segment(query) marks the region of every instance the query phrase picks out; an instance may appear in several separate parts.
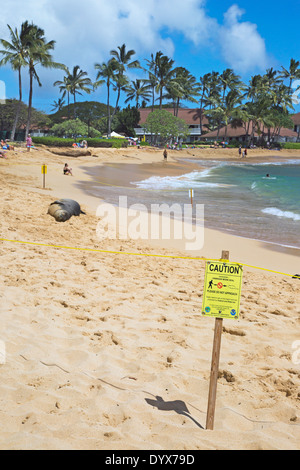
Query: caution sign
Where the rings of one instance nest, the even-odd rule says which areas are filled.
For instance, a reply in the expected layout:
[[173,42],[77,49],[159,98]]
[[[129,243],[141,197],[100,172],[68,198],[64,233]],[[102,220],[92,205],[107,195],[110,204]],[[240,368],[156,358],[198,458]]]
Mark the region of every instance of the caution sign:
[[47,174],[47,167],[44,163],[44,165],[42,165],[41,170],[42,174]]
[[204,289],[202,311],[202,315],[208,317],[223,318],[238,319],[239,317],[240,302],[242,279],[243,267],[235,263],[225,262],[206,261],[206,267]]

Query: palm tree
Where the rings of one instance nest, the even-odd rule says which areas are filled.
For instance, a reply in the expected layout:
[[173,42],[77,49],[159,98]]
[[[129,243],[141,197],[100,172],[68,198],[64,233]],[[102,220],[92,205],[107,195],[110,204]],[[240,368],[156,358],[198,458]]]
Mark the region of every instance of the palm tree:
[[241,90],[243,89],[243,85],[238,75],[236,75],[232,69],[226,69],[220,76],[220,83],[222,90],[223,95],[222,96],[223,103],[225,103],[225,98],[227,89],[231,90]]
[[137,109],[139,106],[139,101],[141,97],[146,102],[150,101],[151,94],[150,90],[151,86],[148,82],[148,81],[140,79],[136,79],[136,80],[131,82],[131,84],[126,90],[127,94],[127,98],[124,103],[127,103],[132,100],[135,99]]
[[114,78],[116,84],[115,88],[117,92],[117,97],[115,106],[112,117],[113,117],[118,107],[121,91],[125,91],[128,84],[128,80],[125,74],[127,69],[141,68],[140,64],[138,60],[131,60],[133,55],[135,55],[135,51],[133,50],[126,51],[126,46],[124,43],[122,46],[118,46],[118,50],[111,50],[110,53],[113,57],[117,64],[118,70]]
[[291,95],[292,89],[292,84],[294,80],[299,79],[300,79],[300,62],[292,58],[290,61],[290,65],[288,70],[286,69],[282,66],[281,69],[282,67],[281,77],[289,80],[289,91]]
[[200,131],[202,135],[203,121],[203,111],[206,107],[208,104],[208,100],[207,100],[209,88],[210,87],[211,73],[207,73],[202,77],[200,77],[199,88],[200,95],[201,97],[199,102],[200,112]]
[[29,80],[30,84],[29,93],[28,116],[27,121],[25,138],[27,138],[30,129],[32,108],[33,88],[33,81],[36,80],[39,86],[42,86],[36,69],[37,65],[41,65],[42,67],[60,69],[66,70],[65,65],[53,61],[51,53],[54,50],[55,44],[54,40],[47,42],[44,34],[44,30],[33,24],[33,23],[29,25],[28,22],[25,22],[28,27],[26,38],[26,53],[25,60],[29,70]]
[[73,66],[73,70],[71,74],[69,74],[68,79],[69,84],[70,92],[73,96],[74,100],[74,120],[76,117],[76,94],[82,95],[81,91],[83,91],[88,94],[91,93],[91,87],[93,87],[93,84],[90,78],[87,77],[87,72],[84,72],[81,70],[79,65]]
[[62,98],[58,98],[58,100],[53,102],[52,106],[52,110],[51,110],[52,112],[56,111],[60,111],[64,106],[65,105],[65,101],[62,96]]
[[[246,115],[244,109],[241,104],[243,97],[239,90],[232,89],[225,97],[225,102],[223,102],[223,99],[214,101],[215,106],[213,109],[206,112],[209,116],[210,115],[214,116],[225,125],[225,141],[227,137],[227,133],[228,125],[231,120],[244,120]],[[219,136],[219,127],[218,132],[217,139]]]
[[19,100],[13,125],[10,138],[12,140],[14,140],[16,130],[21,108],[22,100],[22,80],[21,71],[22,67],[26,66],[26,62],[25,58],[26,54],[26,35],[28,34],[29,26],[27,22],[21,24],[20,34],[16,27],[14,31],[9,24],[8,26],[10,34],[10,42],[3,39],[0,40],[1,45],[4,47],[4,50],[0,50],[0,53],[3,57],[0,62],[0,66],[10,63],[12,69],[18,72],[19,90]]
[[152,91],[152,112],[154,111],[155,93],[156,86],[158,85],[158,79],[157,74],[159,59],[164,54],[160,51],[158,51],[155,55],[151,54],[151,58],[150,60],[146,59],[149,68],[148,71],[148,77],[147,81],[151,87]]
[[116,60],[110,59],[107,63],[103,62],[102,64],[96,63],[95,68],[98,72],[96,77],[96,81],[94,84],[94,88],[98,87],[105,83],[107,87],[107,117],[108,127],[107,133],[109,137],[111,134],[111,125],[110,102],[110,89],[117,70],[118,69]]
[[178,67],[174,69],[174,77],[170,79],[170,80],[166,87],[170,97],[173,99],[174,105],[174,115],[178,117],[178,112],[180,104],[180,100],[191,101],[189,102],[197,103],[198,101],[194,97],[199,95],[199,85],[196,81],[196,79],[186,68],[182,67]]
[[172,68],[174,64],[174,60],[173,60],[166,56],[161,55],[158,57],[157,64],[157,81],[156,92],[159,93],[159,108],[162,109],[162,105],[163,91],[168,85],[170,81],[173,77],[175,72]]
[[70,103],[71,83],[70,78],[70,73],[68,69],[66,77],[65,75],[62,81],[58,81],[60,80],[54,82],[53,86],[59,86],[59,90],[62,94],[62,99],[64,98],[67,93],[67,103],[68,115],[68,119],[70,119],[70,111],[69,107]]
[[221,85],[220,76],[219,72],[214,71],[210,73],[210,76],[208,82],[207,101],[207,105],[209,105],[211,110],[213,104],[213,100],[214,102],[217,100],[221,100]]
[[269,69],[267,69],[265,74],[262,78],[268,88],[271,89],[279,85],[282,81],[280,76],[279,76],[277,71],[273,69],[273,67]]

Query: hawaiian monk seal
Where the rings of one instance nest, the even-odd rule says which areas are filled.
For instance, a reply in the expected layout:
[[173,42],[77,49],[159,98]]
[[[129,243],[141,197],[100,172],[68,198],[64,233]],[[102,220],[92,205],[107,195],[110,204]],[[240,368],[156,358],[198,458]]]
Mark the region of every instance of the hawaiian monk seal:
[[73,216],[78,216],[86,213],[81,210],[79,203],[75,201],[70,199],[61,199],[54,202],[49,206],[48,210],[48,214],[54,217],[56,221],[61,222],[67,221],[69,219]]

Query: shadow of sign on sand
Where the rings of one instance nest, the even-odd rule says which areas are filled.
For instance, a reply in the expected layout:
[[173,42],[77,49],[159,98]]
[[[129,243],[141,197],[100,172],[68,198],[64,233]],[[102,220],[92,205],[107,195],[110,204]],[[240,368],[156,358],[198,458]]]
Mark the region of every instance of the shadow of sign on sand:
[[204,429],[202,425],[195,420],[190,413],[184,401],[180,400],[166,401],[161,397],[156,395],[155,399],[153,399],[145,398],[145,401],[150,405],[157,408],[158,410],[169,411],[174,411],[179,414],[187,417],[193,421],[196,425],[202,429]]

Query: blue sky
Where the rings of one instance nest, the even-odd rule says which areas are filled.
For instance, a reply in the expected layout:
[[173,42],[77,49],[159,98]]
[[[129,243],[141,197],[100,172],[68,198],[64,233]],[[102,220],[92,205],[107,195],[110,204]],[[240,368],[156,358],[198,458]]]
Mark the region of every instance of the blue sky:
[[[298,0],[284,2],[254,0],[250,1],[240,0],[184,0],[126,0],[87,0],[83,2],[79,0],[64,0],[10,0],[1,6],[0,29],[0,38],[9,39],[7,24],[19,28],[22,22],[26,20],[32,21],[44,29],[47,40],[56,40],[56,47],[53,56],[56,61],[65,63],[70,69],[75,65],[80,65],[94,81],[95,77],[94,63],[109,60],[109,51],[125,43],[128,49],[134,49],[139,60],[145,65],[144,59],[160,50],[174,59],[176,66],[184,66],[197,78],[213,70],[221,72],[226,68],[232,68],[247,82],[252,75],[265,72],[266,68],[273,67],[278,70],[283,66],[288,68],[291,57],[300,61],[299,38],[299,21],[300,5]],[[43,85],[41,89],[35,84],[33,104],[36,108],[50,112],[52,102],[60,97],[58,90],[52,86],[54,81],[64,78],[62,72],[39,69],[39,74]],[[4,67],[0,69],[0,79],[5,83],[7,98],[18,96],[18,87],[17,74]],[[106,102],[106,88],[102,87],[92,94],[83,96],[81,100],[89,99]],[[24,69],[24,101],[28,100],[28,73]],[[131,72],[131,79],[136,78],[136,74]],[[300,111],[299,106],[294,109]]]

